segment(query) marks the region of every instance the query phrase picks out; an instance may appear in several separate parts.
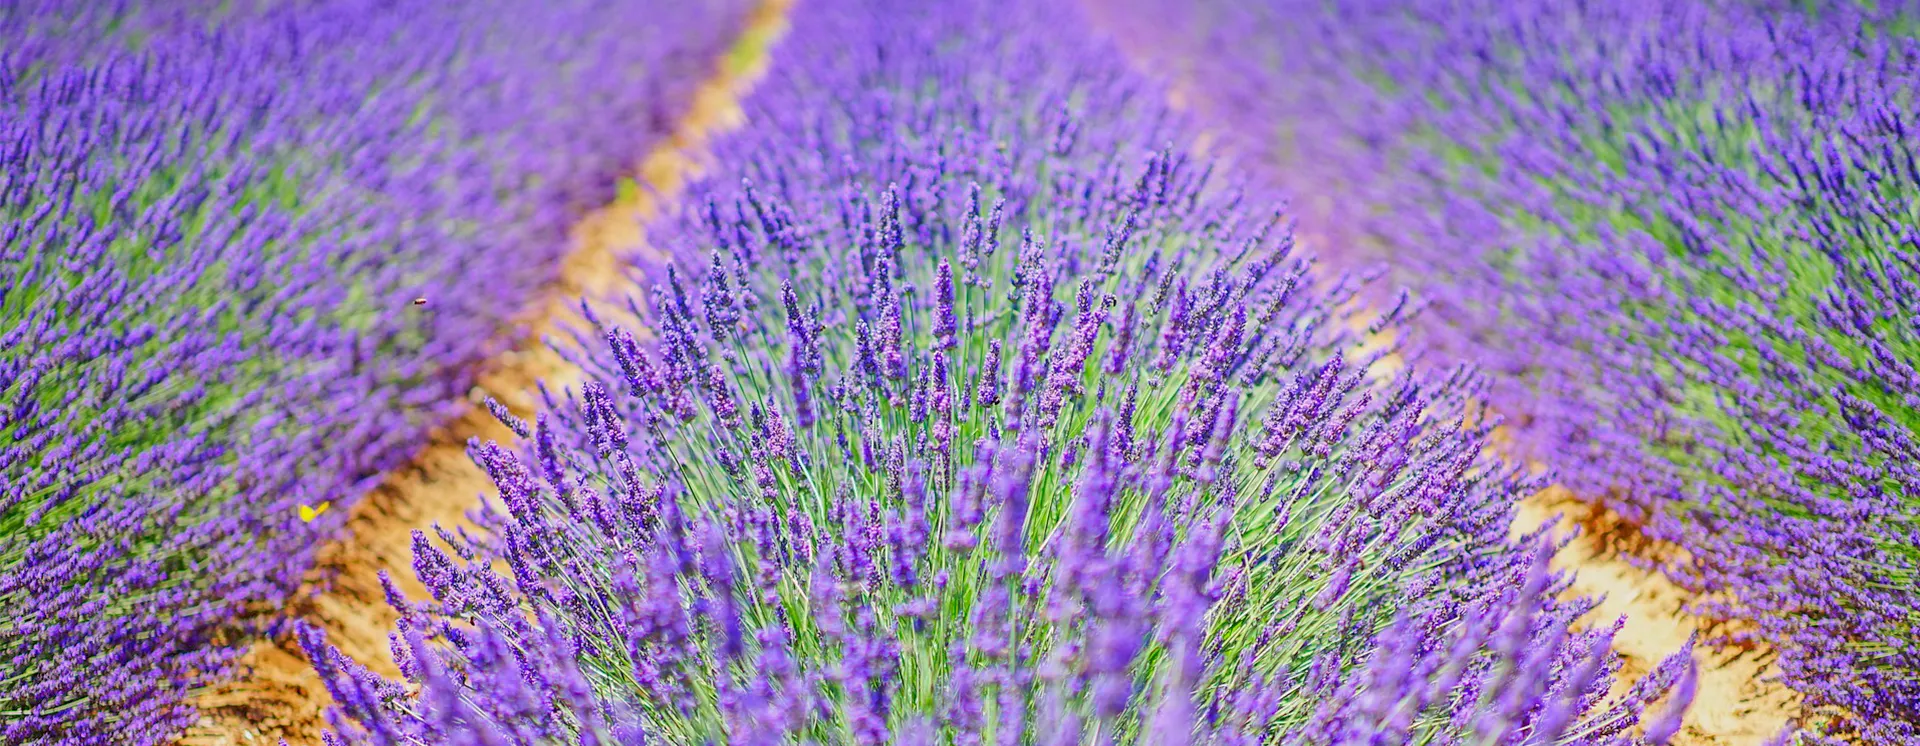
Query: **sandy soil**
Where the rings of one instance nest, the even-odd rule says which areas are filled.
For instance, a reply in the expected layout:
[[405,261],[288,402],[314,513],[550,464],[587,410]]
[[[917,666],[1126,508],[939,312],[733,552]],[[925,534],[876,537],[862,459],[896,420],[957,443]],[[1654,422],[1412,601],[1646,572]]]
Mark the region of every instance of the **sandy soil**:
[[[1553,520],[1561,537],[1578,527],[1582,534],[1554,557],[1554,567],[1576,573],[1569,595],[1604,599],[1585,621],[1591,624],[1611,624],[1615,618],[1626,616],[1625,626],[1612,643],[1624,664],[1615,676],[1614,691],[1618,695],[1665,657],[1682,648],[1697,630],[1706,641],[1711,623],[1683,610],[1691,594],[1657,573],[1648,573],[1628,560],[1630,556],[1653,557],[1651,548],[1615,515],[1556,486],[1519,504],[1512,530],[1518,535]],[[1788,722],[1807,716],[1798,694],[1778,682],[1778,669],[1761,662],[1772,659],[1765,649],[1716,649],[1701,643],[1694,652],[1700,671],[1695,697],[1680,733],[1670,742],[1678,746],[1758,746],[1779,733]],[[1100,0],[1082,0],[1097,21],[1117,32],[1121,45],[1136,61],[1154,59],[1134,43],[1139,29],[1110,13]],[[1192,93],[1190,72],[1161,70],[1162,77],[1169,80],[1169,104],[1183,110],[1209,103]],[[1365,340],[1358,350],[1363,354],[1392,347],[1392,340],[1383,336]],[[1372,372],[1377,380],[1396,370],[1402,362],[1396,356],[1378,362]],[[1349,318],[1358,333],[1373,316],[1355,312]],[[1213,138],[1202,132],[1195,148],[1203,154],[1213,146]],[[1301,233],[1296,241],[1309,250],[1317,237]]]
[[[1622,616],[1626,622],[1611,644],[1624,663],[1614,676],[1613,693],[1620,696],[1664,658],[1683,648],[1694,633],[1701,633],[1694,653],[1699,669],[1695,698],[1687,712],[1682,730],[1669,742],[1675,746],[1756,746],[1775,736],[1792,720],[1806,716],[1798,694],[1778,682],[1779,674],[1765,648],[1714,648],[1706,643],[1714,638],[1711,621],[1685,612],[1692,594],[1661,575],[1643,570],[1633,559],[1667,559],[1675,548],[1654,546],[1616,514],[1555,485],[1519,503],[1510,531],[1517,537],[1552,521],[1558,538],[1578,531],[1580,535],[1555,555],[1553,567],[1575,573],[1566,596],[1599,598],[1602,602],[1581,621],[1589,625],[1609,625]],[[1376,380],[1382,380],[1404,366],[1398,355],[1388,355],[1369,371]],[[1362,355],[1391,349],[1394,341],[1385,333],[1363,340],[1358,349]],[[1496,429],[1492,446],[1497,452],[1508,448],[1509,431]],[[1375,315],[1355,312],[1348,321],[1358,333]],[[1315,237],[1302,237],[1302,246],[1312,243]]]
[[[331,642],[360,662],[389,676],[399,676],[389,657],[387,633],[396,618],[385,602],[376,574],[386,569],[409,596],[424,597],[427,593],[411,573],[410,533],[437,522],[446,526],[472,525],[465,516],[491,491],[491,483],[464,453],[469,437],[506,441],[514,436],[476,404],[488,393],[525,417],[537,410],[536,380],[556,390],[578,383],[581,373],[545,348],[541,340],[578,319],[577,300],[636,291],[620,270],[619,257],[646,249],[641,227],[664,207],[698,171],[705,144],[713,134],[739,125],[742,116],[738,101],[767,66],[767,50],[783,31],[791,0],[765,0],[751,17],[735,53],[718,62],[715,74],[701,87],[675,134],[638,166],[638,178],[648,186],[589,215],[574,228],[574,249],[558,283],[524,316],[525,327],[534,330],[517,351],[493,361],[474,390],[475,405],[464,417],[438,430],[410,467],[395,473],[354,507],[343,539],[324,548],[306,589],[290,611],[324,627]],[[244,744],[316,744],[325,725],[321,714],[332,701],[291,638],[257,642],[243,657],[238,677],[199,696],[200,721],[178,741],[184,746]]]
[[[1670,741],[1675,746],[1758,746],[1779,733],[1789,721],[1804,716],[1799,695],[1778,682],[1778,670],[1764,662],[1772,658],[1759,646],[1742,649],[1710,647],[1712,622],[1684,611],[1693,596],[1660,574],[1644,571],[1632,559],[1664,559],[1672,548],[1655,547],[1617,515],[1556,485],[1526,499],[1517,508],[1510,532],[1517,537],[1552,521],[1558,538],[1578,531],[1580,535],[1554,556],[1553,567],[1575,573],[1566,596],[1599,598],[1602,602],[1581,621],[1589,625],[1609,625],[1622,616],[1626,621],[1611,645],[1624,663],[1614,676],[1613,694],[1621,695],[1663,659],[1682,648],[1696,631],[1702,636],[1693,653],[1699,668],[1695,698],[1688,711],[1681,731]],[[1380,381],[1404,365],[1396,355],[1377,362],[1370,374]],[[1362,341],[1360,354],[1389,350],[1393,341],[1384,334]],[[1373,315],[1357,312],[1350,321],[1359,332]],[[1493,448],[1503,450],[1509,433],[1496,429]]]
[[[1696,630],[1708,639],[1708,621],[1687,613],[1682,607],[1692,596],[1659,574],[1649,573],[1630,563],[1627,557],[1652,551],[1618,516],[1555,486],[1522,503],[1515,520],[1516,531],[1530,530],[1552,520],[1563,534],[1578,527],[1582,534],[1555,557],[1554,567],[1576,572],[1569,595],[1599,597],[1605,600],[1586,619],[1602,626],[1623,615],[1627,621],[1612,645],[1625,662],[1614,681],[1618,693],[1668,655],[1682,647]],[[1799,695],[1778,682],[1778,670],[1762,661],[1771,659],[1763,649],[1712,648],[1702,644],[1695,649],[1696,662],[1700,665],[1697,692],[1680,734],[1672,742],[1680,746],[1743,746],[1761,744],[1779,733],[1787,723],[1802,714]]]

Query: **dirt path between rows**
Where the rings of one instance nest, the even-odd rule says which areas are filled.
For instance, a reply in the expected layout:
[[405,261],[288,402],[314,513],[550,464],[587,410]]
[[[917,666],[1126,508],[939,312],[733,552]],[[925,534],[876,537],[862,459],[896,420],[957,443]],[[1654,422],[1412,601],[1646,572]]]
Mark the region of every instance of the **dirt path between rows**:
[[[437,430],[409,467],[394,473],[356,505],[346,523],[346,538],[324,547],[292,612],[324,628],[331,643],[356,660],[389,677],[400,676],[390,657],[387,636],[397,618],[384,600],[377,573],[385,569],[410,598],[427,596],[411,569],[411,531],[433,525],[472,526],[467,517],[493,485],[464,452],[469,437],[506,441],[514,435],[478,405],[484,391],[525,417],[539,409],[536,381],[556,390],[579,383],[580,371],[564,362],[541,342],[579,320],[578,299],[608,297],[636,290],[621,269],[620,257],[646,250],[642,226],[669,206],[690,178],[698,175],[709,138],[742,122],[739,100],[765,70],[771,46],[784,31],[792,0],[764,0],[747,21],[737,42],[698,91],[674,133],[639,165],[637,179],[646,186],[585,217],[573,230],[574,249],[555,284],[516,327],[531,329],[521,348],[491,361],[474,388],[475,405],[462,418]],[[195,703],[201,718],[178,742],[182,746],[218,746],[287,743],[297,746],[318,743],[330,697],[291,637],[258,642],[240,659],[239,676],[202,694]]]
[[[1604,626],[1623,616],[1626,623],[1611,644],[1624,663],[1614,678],[1614,695],[1620,695],[1661,660],[1684,646],[1697,631],[1703,641],[1710,639],[1711,622],[1684,610],[1692,595],[1660,574],[1647,572],[1630,561],[1631,552],[1643,548],[1637,534],[1611,514],[1559,487],[1552,487],[1520,503],[1511,528],[1516,536],[1553,521],[1561,538],[1577,528],[1581,534],[1553,558],[1554,569],[1572,571],[1575,577],[1566,595],[1598,598],[1602,601],[1582,622]],[[1798,693],[1779,683],[1779,672],[1765,649],[1718,649],[1703,643],[1693,653],[1700,668],[1695,698],[1684,719],[1683,729],[1669,742],[1675,746],[1759,746],[1780,733],[1788,723],[1807,716]],[[1100,0],[1082,0],[1091,15],[1112,33],[1135,64],[1153,64],[1157,56],[1145,51],[1135,35],[1140,31],[1130,20],[1113,16]],[[1168,101],[1175,110],[1187,110],[1207,105],[1205,98],[1194,94],[1185,71],[1153,70],[1168,83]],[[1203,129],[1196,148],[1203,155],[1212,145],[1212,138]],[[1397,366],[1398,360],[1383,361],[1382,373]],[[1310,248],[1311,236],[1298,236],[1301,247]],[[1370,340],[1366,348],[1386,341]]]
[[[1684,719],[1682,729],[1668,742],[1673,746],[1760,746],[1780,733],[1791,722],[1807,716],[1798,693],[1779,683],[1779,672],[1762,646],[1716,648],[1710,645],[1712,622],[1685,611],[1694,595],[1660,574],[1646,571],[1632,560],[1662,558],[1637,531],[1612,512],[1559,486],[1550,487],[1518,503],[1509,531],[1516,538],[1552,522],[1556,540],[1579,534],[1553,557],[1552,568],[1574,574],[1566,598],[1589,597],[1600,602],[1580,623],[1602,627],[1624,617],[1623,628],[1613,637],[1612,646],[1623,662],[1612,681],[1612,694],[1619,697],[1663,659],[1686,646],[1691,635],[1701,634],[1693,653],[1698,669],[1695,697]],[[1377,362],[1373,374],[1381,379],[1402,366],[1398,356]],[[1509,450],[1511,432],[1497,429],[1492,447],[1496,453]],[[1360,351],[1385,350],[1393,343],[1384,336],[1364,341]],[[1352,318],[1365,321],[1373,316],[1359,313]]]
[[[1621,696],[1665,658],[1684,647],[1695,633],[1701,635],[1693,653],[1698,669],[1695,697],[1671,746],[1760,746],[1780,733],[1789,723],[1807,716],[1798,693],[1780,683],[1778,670],[1764,646],[1717,648],[1711,645],[1713,622],[1685,611],[1695,596],[1660,574],[1646,571],[1635,559],[1662,559],[1662,554],[1616,514],[1556,484],[1518,503],[1509,531],[1515,539],[1551,522],[1555,539],[1574,537],[1552,560],[1554,570],[1572,572],[1573,578],[1563,597],[1596,599],[1600,603],[1579,622],[1584,625],[1607,626],[1624,617],[1623,625],[1610,644],[1623,663],[1613,676],[1612,695]],[[1403,366],[1397,354],[1377,362],[1371,373],[1380,381]],[[1490,445],[1496,456],[1511,449],[1511,431],[1498,427]],[[1360,353],[1387,349],[1394,344],[1388,332],[1362,342]],[[1373,315],[1361,313],[1349,319],[1357,333]],[[1311,238],[1300,238],[1301,247],[1309,246]]]
[[1670,742],[1678,746],[1757,746],[1776,736],[1787,724],[1804,715],[1799,694],[1779,683],[1779,672],[1765,649],[1708,646],[1710,622],[1684,610],[1693,595],[1658,573],[1650,573],[1629,561],[1634,554],[1645,550],[1636,532],[1612,513],[1560,487],[1550,488],[1521,503],[1514,522],[1516,531],[1530,530],[1552,520],[1562,536],[1578,527],[1581,535],[1555,556],[1553,567],[1576,573],[1567,594],[1602,599],[1584,621],[1603,626],[1624,615],[1625,626],[1614,638],[1613,647],[1625,664],[1615,675],[1615,692],[1622,692],[1666,656],[1683,647],[1696,630],[1703,640],[1694,653],[1699,669],[1696,695],[1680,733]]

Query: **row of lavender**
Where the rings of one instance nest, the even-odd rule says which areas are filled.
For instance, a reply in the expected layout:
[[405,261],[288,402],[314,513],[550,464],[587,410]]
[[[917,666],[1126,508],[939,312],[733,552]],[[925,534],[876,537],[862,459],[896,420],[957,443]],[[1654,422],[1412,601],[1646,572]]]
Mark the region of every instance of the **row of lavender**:
[[[393,652],[408,681],[382,680],[304,629],[301,637],[340,706],[330,715],[344,742],[379,744],[602,743],[1665,743],[1691,695],[1693,667],[1683,650],[1621,696],[1610,696],[1613,627],[1571,628],[1591,603],[1560,599],[1540,533],[1509,542],[1513,503],[1540,485],[1484,454],[1492,424],[1477,419],[1485,382],[1472,371],[1370,373],[1384,352],[1361,354],[1350,325],[1397,330],[1397,319],[1344,313],[1361,280],[1317,273],[1268,195],[1241,188],[1181,147],[1193,133],[1068,4],[981,0],[905,8],[879,0],[817,0],[802,7],[766,81],[746,101],[748,126],[715,144],[716,173],[694,187],[682,213],[650,232],[674,259],[641,268],[658,281],[645,308],[653,341],[612,325],[580,330],[576,358],[591,374],[579,391],[554,392],[532,422],[497,409],[521,444],[473,443],[471,453],[495,480],[505,511],[484,515],[484,531],[416,533],[414,566],[431,599],[389,598],[401,615]],[[1642,724],[1643,708],[1672,687],[1674,706]]]
[[1920,72],[1913,3],[1698,2],[1677,0],[1589,3],[1441,0],[1164,3],[1120,2],[1148,59],[1179,66],[1201,106],[1246,158],[1301,194],[1327,195],[1304,219],[1350,260],[1391,259],[1397,276],[1432,298],[1422,333],[1444,355],[1480,360],[1497,374],[1496,402],[1513,416],[1525,455],[1557,466],[1567,485],[1644,522],[1648,533],[1689,550],[1663,569],[1709,598],[1698,609],[1715,617],[1751,620],[1728,637],[1772,644],[1788,681],[1820,708],[1842,707],[1851,729],[1875,744],[1920,740],[1920,373],[1920,172],[1914,107]]
[[[510,317],[555,275],[573,219],[610,198],[619,179],[667,129],[732,37],[748,4],[742,0],[648,4],[569,0],[531,5],[508,2],[77,3],[48,0],[0,6],[0,290],[0,616],[0,743],[156,743],[192,717],[183,698],[232,659],[242,616],[278,606],[311,562],[317,543],[337,532],[352,500],[418,448],[427,430],[462,407],[477,364],[511,336]],[[304,525],[296,507],[332,502],[335,509]]]

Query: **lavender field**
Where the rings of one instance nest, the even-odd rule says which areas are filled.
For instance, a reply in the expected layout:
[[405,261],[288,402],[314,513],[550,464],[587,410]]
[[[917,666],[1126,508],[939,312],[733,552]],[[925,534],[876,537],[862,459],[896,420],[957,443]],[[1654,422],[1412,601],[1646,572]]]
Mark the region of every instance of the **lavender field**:
[[0,744],[1619,744],[1903,744],[1920,742],[1920,180],[1914,119],[1920,5],[1769,0],[795,0],[180,0],[0,3],[0,651]]

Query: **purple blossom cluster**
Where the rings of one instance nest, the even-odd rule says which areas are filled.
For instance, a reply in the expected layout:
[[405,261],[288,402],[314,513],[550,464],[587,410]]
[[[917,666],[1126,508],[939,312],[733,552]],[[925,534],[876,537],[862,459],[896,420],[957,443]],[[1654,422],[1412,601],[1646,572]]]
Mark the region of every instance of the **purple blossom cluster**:
[[1323,198],[1301,209],[1303,224],[1345,262],[1391,261],[1393,275],[1429,299],[1418,339],[1442,359],[1475,359],[1495,377],[1495,405],[1510,416],[1523,456],[1551,464],[1575,492],[1603,501],[1683,551],[1661,569],[1702,595],[1699,612],[1735,621],[1728,642],[1770,644],[1788,683],[1807,694],[1813,711],[1835,709],[1841,730],[1873,744],[1920,742],[1920,393],[1920,222],[1913,93],[1920,85],[1914,3],[1393,0],[1168,3],[1130,0],[1108,4],[1146,59],[1175,69],[1206,118],[1269,183]]
[[875,0],[820,0],[808,4],[745,107],[748,126],[714,143],[715,169],[651,235],[672,257],[635,267],[656,282],[647,303],[626,302],[650,335],[596,320],[560,349],[590,374],[578,390],[552,391],[531,419],[497,412],[523,441],[470,445],[499,490],[478,531],[416,532],[413,569],[432,597],[412,600],[387,583],[400,623],[390,640],[405,681],[384,680],[303,627],[301,640],[336,701],[330,744],[955,743],[1665,744],[1692,695],[1692,659],[1682,650],[1624,693],[1612,695],[1616,625],[1576,626],[1593,602],[1563,597],[1567,578],[1548,569],[1545,529],[1510,541],[1513,502],[1543,485],[1523,469],[1489,458],[1484,378],[1469,368],[1385,371],[1352,328],[1399,329],[1398,319],[1350,311],[1364,278],[1318,274],[1267,194],[1242,187],[1182,146],[1193,132],[1069,4],[976,0],[905,8]]
[[[574,219],[612,198],[617,181],[663,135],[731,39],[747,8],[741,0],[636,4],[567,0],[540,3],[387,1],[105,3],[28,0],[0,4],[0,365],[0,608],[0,743],[160,743],[192,718],[184,698],[228,664],[249,625],[235,620],[277,607],[310,564],[317,542],[335,534],[352,501],[410,455],[467,397],[476,364],[514,335],[511,318],[557,272]],[[337,505],[305,525],[297,505]]]

